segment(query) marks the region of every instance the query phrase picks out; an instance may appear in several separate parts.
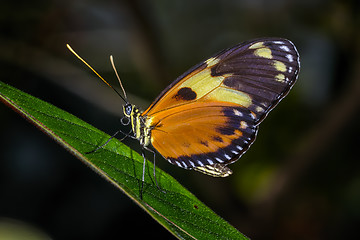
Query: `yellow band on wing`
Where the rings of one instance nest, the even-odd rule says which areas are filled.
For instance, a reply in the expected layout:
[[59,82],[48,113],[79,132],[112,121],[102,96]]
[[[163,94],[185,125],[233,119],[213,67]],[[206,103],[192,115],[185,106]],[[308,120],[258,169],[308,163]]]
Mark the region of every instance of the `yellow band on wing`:
[[218,87],[213,91],[208,94],[204,99],[212,101],[229,102],[241,105],[241,106],[248,107],[252,104],[252,100],[250,96],[247,94],[243,92],[234,89],[222,87]]
[[197,74],[189,78],[181,84],[178,88],[180,89],[186,87],[191,88],[194,93],[195,91],[197,96],[196,99],[198,99],[202,97],[209,92],[220,85],[224,79],[224,76],[219,76],[215,77],[211,76],[211,70],[208,68],[203,70]]

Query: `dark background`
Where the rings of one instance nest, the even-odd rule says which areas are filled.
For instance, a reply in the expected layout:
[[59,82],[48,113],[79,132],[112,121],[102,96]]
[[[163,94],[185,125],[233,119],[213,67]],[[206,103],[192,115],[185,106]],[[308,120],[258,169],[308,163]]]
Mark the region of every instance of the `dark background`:
[[[172,175],[215,211],[243,233],[254,239],[348,239],[358,234],[360,215],[359,107],[360,99],[360,1],[293,0],[189,1],[182,0],[132,1],[68,1],[64,0],[22,1],[0,2],[0,80],[64,109],[110,134],[119,129],[122,112],[120,99],[66,49],[65,44],[70,43],[77,52],[114,85],[118,86],[108,58],[112,54],[131,101],[145,109],[163,88],[187,69],[217,52],[240,42],[259,37],[283,37],[292,40],[298,48],[301,59],[301,69],[298,81],[290,93],[262,124],[255,144],[240,160],[231,166],[235,174],[225,179],[216,179],[172,166],[158,157],[157,165]],[[129,236],[133,238],[172,238],[169,233],[123,194],[18,115],[0,104],[0,236],[5,231],[28,232],[41,237],[49,236],[55,239],[102,239]],[[127,144],[139,149],[138,143],[130,140]]]

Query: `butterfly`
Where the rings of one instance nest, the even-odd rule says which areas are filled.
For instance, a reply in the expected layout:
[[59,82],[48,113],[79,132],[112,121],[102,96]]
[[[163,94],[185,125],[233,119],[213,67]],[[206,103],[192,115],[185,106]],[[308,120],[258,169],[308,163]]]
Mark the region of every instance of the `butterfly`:
[[[126,94],[119,78],[120,85],[123,90],[124,97],[118,93],[125,103],[123,107],[124,118],[123,123],[130,122],[133,135],[140,143],[143,149],[147,149],[151,145],[170,163],[182,168],[195,170],[216,177],[226,177],[233,173],[228,165],[238,160],[249,148],[254,141],[260,124],[271,110],[284,98],[296,82],[300,68],[300,61],[298,51],[291,41],[280,38],[263,38],[245,42],[224,50],[202,62],[190,69],[165,88],[149,107],[143,112],[128,101]],[[111,86],[88,65],[107,85]],[[145,156],[144,158],[143,177],[144,182]],[[74,51],[73,53],[84,62]]]

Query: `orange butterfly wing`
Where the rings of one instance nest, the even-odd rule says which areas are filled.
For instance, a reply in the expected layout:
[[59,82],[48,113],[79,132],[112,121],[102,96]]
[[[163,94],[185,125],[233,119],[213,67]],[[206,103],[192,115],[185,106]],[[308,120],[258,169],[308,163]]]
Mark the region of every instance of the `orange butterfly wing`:
[[145,126],[151,129],[151,142],[154,148],[170,162],[184,168],[199,170],[212,175],[219,176],[230,170],[223,167],[237,160],[248,148],[255,139],[258,124],[264,119],[267,114],[288,92],[296,81],[299,69],[299,57],[296,49],[290,41],[283,39],[274,39],[270,38],[247,42],[221,52],[196,66],[180,77],[164,90],[149,108],[143,112],[142,116],[146,119]]
[[156,114],[156,119],[159,120],[152,130],[152,144],[159,153],[170,162],[184,168],[190,168],[203,167],[207,165],[230,163],[231,160],[236,160],[249,147],[249,143],[253,142],[257,129],[254,117],[250,111],[246,109],[230,103],[220,102],[195,102],[177,107],[175,111],[171,109]]

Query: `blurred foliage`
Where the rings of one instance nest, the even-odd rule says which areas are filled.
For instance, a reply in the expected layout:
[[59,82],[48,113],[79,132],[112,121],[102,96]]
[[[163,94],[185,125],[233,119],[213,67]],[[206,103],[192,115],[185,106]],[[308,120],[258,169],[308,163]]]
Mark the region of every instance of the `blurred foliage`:
[[[121,101],[66,49],[65,44],[69,43],[96,69],[115,86],[118,86],[108,58],[112,54],[123,82],[133,102],[145,108],[172,80],[192,66],[218,51],[243,41],[258,37],[273,36],[289,38],[297,45],[301,58],[301,69],[298,81],[290,93],[261,125],[257,140],[241,160],[231,166],[235,173],[227,179],[216,179],[169,165],[158,156],[157,165],[172,175],[214,210],[242,232],[253,239],[328,239],[349,238],[356,234],[360,218],[360,162],[356,151],[359,143],[360,63],[360,2],[353,0],[318,0],[312,1],[292,0],[191,1],[181,0],[133,1],[129,0],[117,1],[67,1],[61,0],[39,1],[5,1],[0,2],[0,58],[1,80],[70,112],[110,134],[121,128],[118,118],[121,114]],[[170,238],[169,234],[114,188],[58,146],[4,106],[0,106],[0,193],[0,216],[27,222],[57,239],[85,238],[94,239],[117,236],[124,230],[133,231],[136,237]],[[138,143],[130,140],[125,143],[139,150]]]

